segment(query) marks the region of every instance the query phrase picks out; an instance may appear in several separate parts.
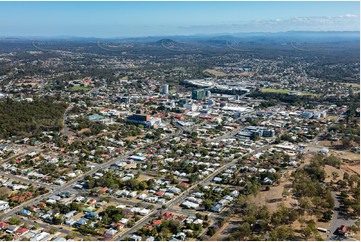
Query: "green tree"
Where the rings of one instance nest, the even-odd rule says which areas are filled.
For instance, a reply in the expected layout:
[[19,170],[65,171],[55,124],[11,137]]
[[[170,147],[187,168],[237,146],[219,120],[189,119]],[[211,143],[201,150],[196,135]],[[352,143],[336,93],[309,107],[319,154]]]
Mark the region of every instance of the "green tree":
[[248,222],[244,222],[246,223],[243,223],[238,227],[237,232],[238,232],[237,235],[238,235],[240,240],[245,240],[250,237],[251,233],[251,227],[249,223]]
[[21,221],[19,218],[15,217],[10,217],[12,218],[9,218],[8,222],[10,223],[8,224],[14,225],[18,225],[22,222]]
[[294,237],[294,233],[291,229],[284,225],[277,227],[272,230],[271,231],[269,235],[270,235],[270,238],[268,238],[272,241],[279,241],[292,240]]

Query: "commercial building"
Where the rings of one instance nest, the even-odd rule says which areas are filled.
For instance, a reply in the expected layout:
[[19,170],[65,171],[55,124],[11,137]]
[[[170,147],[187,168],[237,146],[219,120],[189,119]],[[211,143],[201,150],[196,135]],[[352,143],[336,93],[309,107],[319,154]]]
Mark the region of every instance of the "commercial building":
[[9,203],[4,201],[0,201],[0,211],[2,211],[6,210],[10,208],[9,205]]
[[274,137],[275,135],[275,130],[266,128],[267,127],[252,126],[248,126],[243,130],[238,133],[238,135],[242,136],[251,137]]
[[136,124],[141,124],[145,126],[146,127],[155,127],[161,124],[161,118],[151,118],[150,115],[138,114],[132,114],[134,115],[130,115],[126,118],[126,122]]
[[209,90],[208,89],[205,93],[205,94],[207,98],[211,97],[211,91]]
[[200,89],[198,90],[193,90],[192,93],[192,99],[197,100],[204,100],[206,96],[206,91],[204,89]]
[[150,115],[136,114],[132,114],[134,115],[129,115],[126,119],[126,121],[132,123],[137,124],[141,124],[146,125],[147,122],[150,121]]
[[162,86],[162,93],[163,95],[167,95],[169,92],[169,85],[166,84]]

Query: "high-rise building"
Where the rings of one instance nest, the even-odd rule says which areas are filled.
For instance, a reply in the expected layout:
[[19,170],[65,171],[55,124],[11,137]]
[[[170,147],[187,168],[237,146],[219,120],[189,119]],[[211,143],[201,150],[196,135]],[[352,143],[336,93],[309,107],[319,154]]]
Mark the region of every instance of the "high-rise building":
[[162,94],[165,95],[169,93],[169,86],[170,85],[166,84],[162,86]]
[[204,100],[206,96],[206,91],[204,89],[200,89],[198,90],[193,90],[192,93],[192,99],[197,100]]
[[207,98],[211,97],[211,91],[209,90],[206,91],[206,96]]

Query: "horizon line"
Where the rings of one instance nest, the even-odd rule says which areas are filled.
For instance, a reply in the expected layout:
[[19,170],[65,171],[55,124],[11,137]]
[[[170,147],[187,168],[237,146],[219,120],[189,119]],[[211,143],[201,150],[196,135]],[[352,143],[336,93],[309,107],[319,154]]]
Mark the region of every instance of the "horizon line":
[[177,34],[161,35],[127,36],[117,36],[105,37],[87,36],[65,35],[0,35],[0,38],[17,38],[21,39],[32,38],[82,38],[105,39],[115,39],[146,38],[169,37],[198,37],[230,35],[245,34],[271,34],[292,33],[296,33],[294,32],[301,33],[329,33],[333,32],[344,33],[348,32],[349,33],[355,32],[360,33],[360,30],[290,30],[286,31],[268,32],[263,31],[247,32],[234,32],[216,33],[204,34],[200,33],[196,34]]

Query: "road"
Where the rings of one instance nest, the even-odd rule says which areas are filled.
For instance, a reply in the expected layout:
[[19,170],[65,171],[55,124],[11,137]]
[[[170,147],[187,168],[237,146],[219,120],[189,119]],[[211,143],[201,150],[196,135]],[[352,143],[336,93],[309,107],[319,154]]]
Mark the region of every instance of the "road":
[[[325,126],[318,134],[318,135],[313,138],[310,142],[307,147],[307,151],[310,152],[317,152],[321,150],[322,148],[319,146],[317,146],[321,148],[318,148],[316,147],[318,144],[320,140],[320,136],[324,134],[328,128],[330,126]],[[341,115],[333,122],[336,123],[340,120],[340,118],[343,116]]]
[[24,178],[20,176],[7,173],[2,173],[2,175],[7,177],[13,180],[19,181],[25,183],[25,184],[30,183],[35,184],[33,185],[41,187],[40,186],[48,188],[50,190],[55,189],[57,187],[56,185],[48,184],[32,180]]
[[[191,190],[196,187],[200,184],[206,184],[213,180],[213,178],[223,171],[236,164],[243,156],[242,156],[238,158],[229,163],[222,166],[216,170],[211,174],[202,180],[200,180],[184,191],[176,197],[169,201],[165,204],[168,208],[172,210],[172,207],[180,203],[185,200],[186,197],[188,197]],[[142,220],[138,221],[135,226],[134,226],[128,230],[122,232],[113,239],[117,241],[122,241],[133,233],[140,229],[141,228],[145,225],[154,217],[158,214],[158,211],[154,211],[148,215],[143,217]],[[251,153],[257,153],[263,150],[267,149],[272,145],[266,145],[255,150]]]
[[[9,217],[17,213],[27,206],[31,206],[36,204],[43,200],[48,198],[59,193],[59,192],[64,191],[71,190],[74,185],[88,175],[92,175],[102,169],[106,168],[119,161],[127,159],[131,154],[149,146],[161,141],[168,140],[176,136],[180,136],[178,135],[185,130],[180,130],[174,134],[170,134],[160,139],[144,145],[129,151],[122,155],[123,156],[116,157],[103,164],[97,164],[96,167],[89,171],[84,173],[78,177],[68,182],[66,185],[57,187],[52,189],[49,193],[41,195],[9,210],[9,211],[1,215],[0,216],[0,220],[4,219],[4,217]],[[189,127],[194,128],[195,127]]]
[[[241,156],[233,161],[222,166],[216,170],[208,176],[202,180],[197,182],[190,187],[179,195],[166,203],[167,209],[174,211],[172,207],[176,205],[181,203],[189,194],[192,189],[196,187],[200,184],[206,184],[213,180],[215,176],[216,176],[223,171],[234,165],[246,155]],[[148,223],[158,212],[156,211],[146,216],[140,221],[138,221],[136,225],[128,230],[122,231],[119,235],[115,236],[114,240],[120,241],[125,240],[125,238],[129,236]],[[211,140],[207,140],[207,142],[213,142],[225,138],[232,136],[239,132],[239,128],[238,130],[232,131],[230,134],[226,134]],[[270,148],[272,145],[267,144],[254,150],[252,154],[258,153]]]
[[0,164],[3,163],[4,163],[12,159],[14,159],[22,157],[32,152],[39,152],[42,150],[36,147],[30,147],[26,146],[25,150],[17,154],[15,154],[12,156],[2,160],[0,160]]
[[340,212],[340,203],[335,191],[332,191],[331,194],[335,201],[335,208],[337,208],[333,210],[333,216],[331,221],[330,222],[329,226],[329,230],[331,233],[329,238],[328,239],[328,240],[332,240],[336,238],[335,234],[334,234],[338,227],[339,227],[342,225],[350,226],[355,224],[356,220],[351,219],[349,218],[345,218]]
[[73,135],[74,134],[70,131],[69,130],[67,124],[67,117],[68,113],[73,107],[73,103],[71,103],[66,109],[63,115],[63,128],[61,132],[63,135],[68,137]]
[[[13,216],[20,219],[25,223],[29,224],[30,226],[34,226],[36,225],[46,230],[55,229],[59,232],[66,234],[67,234],[73,230],[64,229],[64,227],[63,227],[60,229],[61,226],[54,226],[47,224],[43,224],[45,223],[35,221],[27,218],[18,216]],[[80,237],[83,237],[81,234]]]
[[[10,210],[4,214],[0,215],[0,219],[3,219],[5,217],[9,217],[21,211],[25,207],[34,205],[40,202],[41,200],[46,199],[63,191],[71,190],[74,185],[85,177],[93,174],[104,168],[108,167],[117,162],[121,160],[127,159],[129,155],[142,149],[161,141],[168,140],[174,137],[178,136],[184,131],[188,129],[193,129],[198,125],[184,129],[182,129],[175,133],[167,136],[159,140],[149,143],[127,152],[123,155],[119,157],[114,158],[103,164],[97,164],[95,168],[68,182],[65,186],[61,186],[54,188],[48,193],[40,196],[36,198],[30,200]],[[192,189],[201,184],[209,183],[213,178],[221,172],[233,165],[235,165],[242,156],[219,168],[207,177],[202,180],[197,182],[190,187],[178,196],[171,200],[166,203],[166,207],[172,208],[173,206],[182,202]],[[121,240],[125,238],[136,231],[143,226],[153,218],[157,216],[158,212],[159,211],[155,210],[137,222],[135,226],[126,231],[122,231],[120,235],[116,236],[116,238]],[[270,147],[270,145],[266,145],[257,149],[253,151],[254,154]],[[222,136],[222,137],[231,135],[227,134]],[[234,134],[239,131],[233,131]],[[221,137],[219,137],[213,140],[217,140]]]

